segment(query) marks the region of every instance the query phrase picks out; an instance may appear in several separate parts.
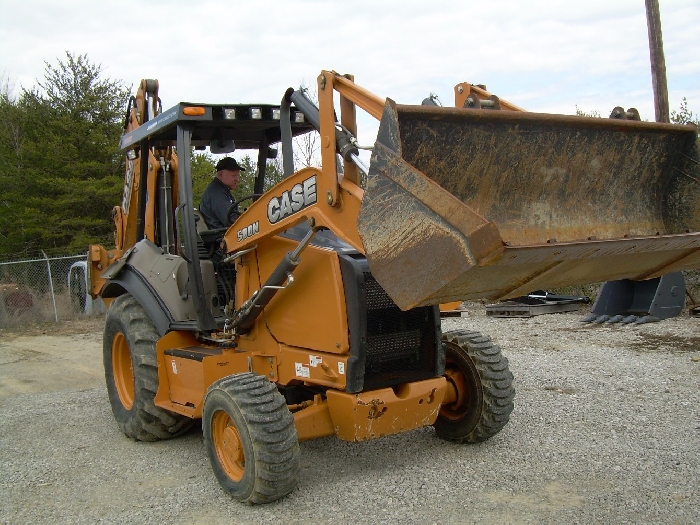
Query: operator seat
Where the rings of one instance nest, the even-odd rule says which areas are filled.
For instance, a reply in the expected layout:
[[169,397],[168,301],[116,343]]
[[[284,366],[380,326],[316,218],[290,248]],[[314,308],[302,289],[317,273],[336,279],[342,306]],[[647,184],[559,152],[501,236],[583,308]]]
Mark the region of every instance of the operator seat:
[[220,304],[225,305],[229,303],[233,297],[235,286],[235,269],[233,265],[227,264],[222,264],[224,255],[221,249],[221,242],[225,233],[228,228],[210,229],[206,223],[203,216],[199,210],[195,208],[194,213],[197,235],[197,247],[200,260],[210,260],[213,262]]
[[218,245],[223,238],[224,233],[227,231],[226,227],[222,228],[212,229],[208,227],[201,212],[195,208],[194,213],[197,234],[204,243],[206,245],[215,244],[218,248]]
[[194,215],[197,233],[200,234],[205,231],[210,230],[205,221],[203,214],[196,208],[194,208]]

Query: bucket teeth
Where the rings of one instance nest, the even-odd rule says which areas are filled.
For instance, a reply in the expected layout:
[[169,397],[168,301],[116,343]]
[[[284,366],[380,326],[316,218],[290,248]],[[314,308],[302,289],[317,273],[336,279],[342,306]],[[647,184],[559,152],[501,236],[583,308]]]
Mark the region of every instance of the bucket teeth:
[[636,324],[642,324],[655,322],[659,322],[660,320],[658,317],[650,315],[647,315],[640,317],[633,323]]
[[658,322],[662,319],[652,315],[636,316],[638,315],[627,315],[627,316],[619,314],[613,316],[607,315],[599,315],[592,313],[579,320],[583,323],[602,324],[636,324],[636,325],[654,322]]

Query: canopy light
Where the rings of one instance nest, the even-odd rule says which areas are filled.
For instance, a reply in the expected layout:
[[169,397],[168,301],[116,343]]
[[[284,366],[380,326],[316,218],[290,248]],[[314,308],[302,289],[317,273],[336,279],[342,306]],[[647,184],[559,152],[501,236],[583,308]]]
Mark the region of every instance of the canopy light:
[[184,107],[182,112],[186,115],[191,116],[201,116],[205,114],[205,108],[203,107],[191,106],[193,107]]
[[252,119],[262,119],[262,109],[260,108],[250,108],[249,112],[251,120]]
[[234,108],[224,108],[224,118],[227,119],[236,119],[236,109]]

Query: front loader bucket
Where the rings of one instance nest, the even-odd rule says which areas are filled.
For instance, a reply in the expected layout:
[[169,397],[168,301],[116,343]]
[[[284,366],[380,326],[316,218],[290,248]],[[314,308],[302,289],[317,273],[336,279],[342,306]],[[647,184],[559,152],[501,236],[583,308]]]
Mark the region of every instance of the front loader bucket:
[[401,309],[475,298],[504,299],[525,295],[533,290],[627,278],[639,280],[700,266],[700,165],[696,126],[518,112],[398,105],[387,99],[368,173],[367,187],[357,224],[373,275]]

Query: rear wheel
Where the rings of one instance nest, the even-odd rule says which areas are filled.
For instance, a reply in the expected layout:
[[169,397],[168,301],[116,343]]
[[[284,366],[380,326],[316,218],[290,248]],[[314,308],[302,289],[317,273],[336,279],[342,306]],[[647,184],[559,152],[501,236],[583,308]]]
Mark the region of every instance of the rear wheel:
[[209,388],[205,399],[202,424],[205,444],[213,470],[221,486],[237,500],[251,504],[272,502],[290,493],[297,485],[299,470],[299,451],[298,438],[292,415],[287,408],[285,400],[274,385],[264,377],[253,373],[242,373],[226,377],[212,384]]
[[173,413],[156,406],[154,400],[158,387],[158,373],[155,346],[159,336],[153,324],[137,301],[128,293],[114,300],[107,314],[103,342],[103,357],[108,394],[113,413],[120,429],[128,436],[136,440],[153,441],[170,438],[183,433],[192,426],[193,420],[185,416]]
[[442,404],[434,427],[438,436],[444,439],[459,442],[475,443],[483,441],[498,433],[507,423],[514,406],[513,401],[515,393],[512,383],[513,376],[508,367],[508,360],[501,353],[500,348],[492,343],[490,339],[477,332],[465,331],[454,331],[443,334],[443,341],[446,351],[446,364],[445,375],[451,388],[456,394],[455,399]]

